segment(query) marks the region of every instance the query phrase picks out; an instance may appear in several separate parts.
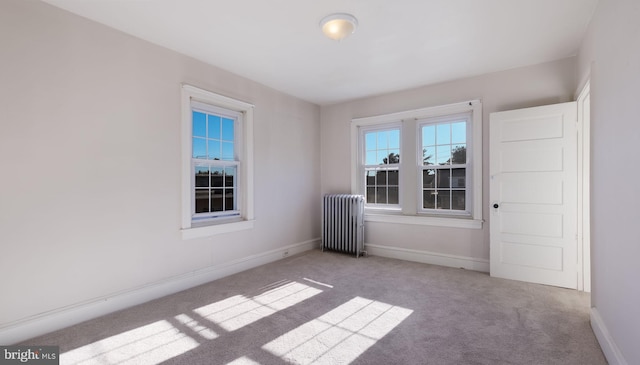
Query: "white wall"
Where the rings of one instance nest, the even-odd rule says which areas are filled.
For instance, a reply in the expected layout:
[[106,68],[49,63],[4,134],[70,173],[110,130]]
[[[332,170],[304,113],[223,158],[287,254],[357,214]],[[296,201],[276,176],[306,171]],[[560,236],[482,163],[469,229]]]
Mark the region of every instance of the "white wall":
[[[483,217],[486,221],[482,229],[465,229],[367,222],[365,236],[366,243],[410,250],[425,251],[431,253],[488,261],[489,257],[488,170],[488,146],[489,114],[493,112],[570,101],[575,90],[576,78],[575,57],[564,60],[475,77],[328,106],[321,108],[322,168],[322,193],[350,192],[350,160],[349,138],[351,119],[453,103],[474,99],[481,99],[483,104],[483,207]],[[408,255],[416,254],[412,251]],[[457,264],[457,260],[450,263]]]
[[[206,268],[319,238],[320,150],[319,107],[192,59],[36,1],[2,0],[0,4],[0,289],[0,329],[39,315]],[[180,236],[180,89],[183,82],[255,104],[255,229],[185,242]]]
[[580,78],[584,79],[591,73],[591,185],[592,303],[593,309],[592,323],[610,363],[640,364],[640,285],[638,281],[640,277],[640,239],[637,227],[640,220],[640,194],[638,188],[640,174],[636,168],[640,141],[639,93],[640,81],[640,3],[636,0],[600,0],[579,54]]

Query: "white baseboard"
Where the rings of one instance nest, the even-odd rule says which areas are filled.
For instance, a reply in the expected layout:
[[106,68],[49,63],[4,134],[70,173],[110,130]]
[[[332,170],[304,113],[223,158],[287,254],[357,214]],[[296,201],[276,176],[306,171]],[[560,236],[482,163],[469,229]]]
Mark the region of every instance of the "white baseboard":
[[592,307],[590,312],[591,326],[607,360],[610,365],[628,365],[621,352],[615,343],[608,330],[599,313],[595,307]]
[[373,255],[404,260],[443,266],[452,267],[484,272],[489,272],[489,260],[460,256],[444,254],[418,250],[407,249],[388,246],[369,244],[365,244],[365,249],[367,253]]
[[140,304],[221,278],[319,247],[319,238],[234,260],[223,264],[212,266],[162,280],[142,286],[130,289],[60,308],[5,324],[0,327],[0,345],[6,345],[13,344],[117,311],[123,309]]

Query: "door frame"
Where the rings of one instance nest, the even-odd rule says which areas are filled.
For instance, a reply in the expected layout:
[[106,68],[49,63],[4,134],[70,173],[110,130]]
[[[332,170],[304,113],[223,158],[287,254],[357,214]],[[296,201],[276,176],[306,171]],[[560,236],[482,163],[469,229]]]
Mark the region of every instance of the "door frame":
[[576,99],[578,109],[577,113],[578,149],[577,153],[578,159],[578,220],[577,224],[578,240],[578,248],[577,252],[578,282],[577,289],[580,291],[591,292],[591,252],[590,229],[590,164],[591,160],[590,155],[590,79],[587,79]]

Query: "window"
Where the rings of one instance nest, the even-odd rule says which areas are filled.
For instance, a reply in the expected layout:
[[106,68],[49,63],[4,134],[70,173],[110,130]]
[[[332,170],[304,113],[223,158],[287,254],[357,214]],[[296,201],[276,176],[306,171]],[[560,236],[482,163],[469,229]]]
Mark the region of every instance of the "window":
[[471,114],[455,116],[449,116],[418,121],[418,127],[420,139],[419,162],[418,173],[422,182],[422,198],[420,211],[433,213],[444,212],[452,214],[470,214],[470,201],[469,197],[471,193],[467,186],[468,176],[467,154],[472,152],[468,148],[467,138]]
[[467,102],[371,117],[354,119],[352,123],[352,192],[366,196],[365,219],[371,221],[470,228],[482,228],[482,110],[480,100]]
[[183,238],[192,238],[251,228],[253,224],[252,182],[252,137],[253,109],[252,105],[187,85],[183,85],[182,94],[183,189],[182,194],[183,205],[182,226]]
[[363,130],[363,148],[365,185],[365,200],[367,205],[372,206],[395,206],[399,205],[399,177],[400,155],[400,127],[374,130]]
[[240,165],[240,156],[239,149],[240,141],[236,140],[237,133],[242,121],[242,114],[228,110],[217,108],[201,103],[192,101],[192,155],[191,159],[194,177],[192,180],[193,190],[192,221],[199,221],[222,217],[235,217],[240,215],[238,208],[237,176]]

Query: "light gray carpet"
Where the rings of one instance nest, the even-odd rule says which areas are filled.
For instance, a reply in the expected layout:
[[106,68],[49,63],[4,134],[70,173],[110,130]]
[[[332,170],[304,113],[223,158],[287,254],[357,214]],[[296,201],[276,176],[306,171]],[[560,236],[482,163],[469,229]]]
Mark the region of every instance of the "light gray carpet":
[[219,280],[173,295],[93,320],[25,342],[34,345],[60,345],[62,364],[283,364],[288,363],[365,364],[607,364],[589,324],[589,295],[575,291],[492,278],[482,273],[376,257],[355,258],[345,255],[314,250]]

